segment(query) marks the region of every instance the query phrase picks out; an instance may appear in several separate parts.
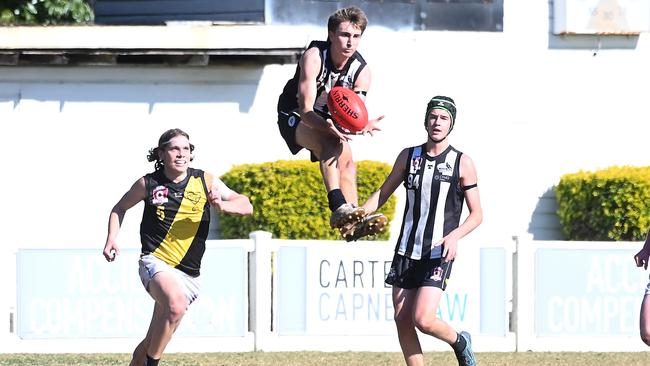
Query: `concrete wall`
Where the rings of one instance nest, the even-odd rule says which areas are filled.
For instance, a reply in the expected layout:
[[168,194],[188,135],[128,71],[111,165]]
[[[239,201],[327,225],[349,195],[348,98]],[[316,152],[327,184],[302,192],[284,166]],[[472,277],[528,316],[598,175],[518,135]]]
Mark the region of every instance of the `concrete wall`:
[[[504,31],[499,33],[455,32],[398,32],[370,26],[359,48],[373,69],[373,86],[366,100],[371,118],[384,113],[383,131],[374,137],[355,137],[353,144],[356,160],[371,159],[392,163],[402,147],[418,144],[426,140],[422,124],[425,104],[435,94],[451,95],[458,102],[458,119],[450,143],[471,156],[477,165],[485,219],[473,235],[487,237],[529,234],[535,239],[561,239],[552,189],[562,174],[617,165],[650,165],[650,154],[646,144],[650,112],[646,106],[650,58],[649,36],[555,36],[551,34],[552,13],[548,1],[505,1]],[[233,165],[292,158],[275,127],[275,103],[285,81],[293,74],[295,65],[186,67],[0,67],[0,113],[6,162],[0,188],[4,196],[2,247],[55,246],[103,247],[109,209],[138,177],[154,168],[144,157],[166,128],[179,127],[189,132],[197,150],[194,165],[221,175]],[[123,245],[137,246],[140,206],[128,213],[121,236]],[[315,38],[325,37],[324,29],[303,29]],[[306,159],[309,155],[302,153],[295,158]]]

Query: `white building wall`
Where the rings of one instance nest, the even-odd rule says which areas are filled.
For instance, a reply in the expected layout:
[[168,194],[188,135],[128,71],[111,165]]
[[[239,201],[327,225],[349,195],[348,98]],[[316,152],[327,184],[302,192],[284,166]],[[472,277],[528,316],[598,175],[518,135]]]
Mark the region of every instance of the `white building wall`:
[[[353,145],[356,160],[372,159],[393,163],[401,148],[425,141],[422,125],[426,102],[436,93],[455,98],[459,114],[450,142],[473,158],[477,166],[485,220],[473,235],[497,237],[527,233],[538,239],[561,239],[552,189],[562,175],[582,169],[591,170],[616,165],[650,165],[647,143],[650,113],[647,107],[650,57],[649,34],[625,37],[552,36],[550,32],[551,22],[548,1],[506,1],[503,33],[391,31],[370,26],[359,49],[372,67],[373,83],[367,102],[370,116],[387,115],[376,137],[355,137]],[[163,131],[176,126],[188,131],[197,148],[194,166],[222,175],[234,164],[293,159],[277,131],[275,105],[285,81],[293,75],[295,65],[194,67],[0,67],[0,114],[6,163],[0,187],[4,197],[2,246],[91,246],[102,250],[110,208],[138,177],[152,169],[145,156]],[[123,245],[137,246],[140,207],[128,213],[121,234]],[[304,29],[320,39],[325,29]],[[294,158],[308,159],[304,152]]]

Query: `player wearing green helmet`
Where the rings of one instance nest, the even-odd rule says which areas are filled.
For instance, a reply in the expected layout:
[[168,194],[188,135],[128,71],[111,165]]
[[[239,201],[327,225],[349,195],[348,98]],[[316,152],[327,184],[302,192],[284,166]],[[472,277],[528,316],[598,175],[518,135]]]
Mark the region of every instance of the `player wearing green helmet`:
[[[390,270],[385,282],[393,287],[392,296],[399,341],[407,366],[424,365],[423,355],[416,329],[450,344],[461,366],[471,366],[476,364],[469,333],[465,332],[458,333],[448,324],[437,317],[440,300],[449,280],[453,262],[458,252],[458,241],[478,226],[482,220],[482,211],[477,184],[477,173],[472,159],[450,145],[448,139],[456,118],[456,105],[452,98],[436,95],[427,105],[424,124],[427,132],[427,141],[421,145],[405,148],[398,156],[390,174],[378,190],[362,206],[367,213],[372,213],[385,203],[399,185],[404,185],[406,189],[406,202],[403,221]],[[461,223],[461,214],[465,202],[470,214]]]

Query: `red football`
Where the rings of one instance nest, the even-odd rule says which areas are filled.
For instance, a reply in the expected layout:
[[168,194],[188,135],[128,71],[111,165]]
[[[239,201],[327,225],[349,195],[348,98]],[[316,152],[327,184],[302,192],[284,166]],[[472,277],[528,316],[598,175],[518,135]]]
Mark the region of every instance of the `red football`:
[[364,101],[352,90],[341,86],[337,86],[332,88],[328,95],[327,102],[328,108],[334,122],[339,126],[351,133],[355,133],[364,129],[368,122],[368,116]]

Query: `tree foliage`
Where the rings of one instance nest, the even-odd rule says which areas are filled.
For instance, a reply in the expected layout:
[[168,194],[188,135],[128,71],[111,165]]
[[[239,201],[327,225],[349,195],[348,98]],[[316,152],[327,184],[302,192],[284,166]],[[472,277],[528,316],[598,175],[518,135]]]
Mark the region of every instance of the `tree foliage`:
[[93,9],[87,0],[0,0],[0,25],[38,25],[61,24],[88,23],[93,21],[94,17]]

